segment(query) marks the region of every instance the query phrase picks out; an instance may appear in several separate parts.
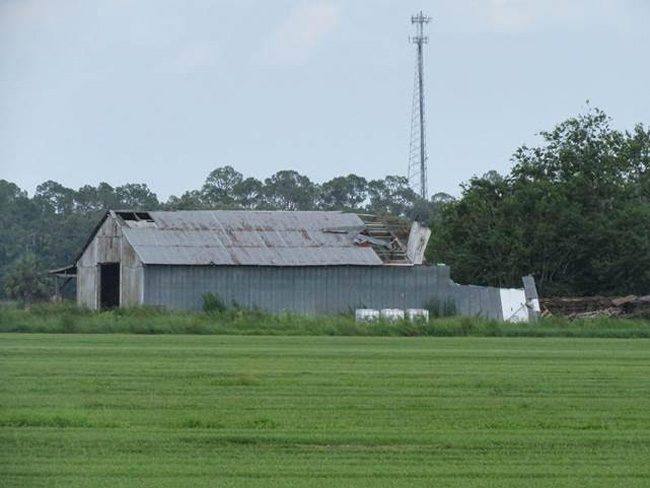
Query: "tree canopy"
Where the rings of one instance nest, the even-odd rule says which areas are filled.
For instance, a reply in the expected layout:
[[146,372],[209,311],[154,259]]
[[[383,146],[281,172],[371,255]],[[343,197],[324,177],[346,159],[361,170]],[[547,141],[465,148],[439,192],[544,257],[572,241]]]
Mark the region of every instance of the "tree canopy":
[[639,124],[631,133],[611,129],[609,118],[601,110],[593,109],[586,113],[562,122],[550,131],[541,133],[543,143],[535,147],[524,146],[515,151],[511,173],[503,177],[494,172],[472,179],[464,185],[461,199],[444,205],[439,218],[433,225],[433,238],[427,254],[432,261],[451,264],[453,276],[459,281],[502,286],[519,286],[521,275],[532,273],[543,293],[549,295],[576,295],[650,293],[650,132]]

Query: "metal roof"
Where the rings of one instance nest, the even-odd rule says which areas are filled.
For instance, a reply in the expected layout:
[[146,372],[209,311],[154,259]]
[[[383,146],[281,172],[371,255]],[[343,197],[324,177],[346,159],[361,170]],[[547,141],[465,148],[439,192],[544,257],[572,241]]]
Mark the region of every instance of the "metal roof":
[[118,217],[125,236],[144,264],[192,265],[244,265],[279,266],[366,265],[383,265],[382,261],[371,247],[361,247],[354,244],[354,239],[365,226],[362,220],[355,214],[324,211],[281,211],[206,210],[202,211],[149,211],[153,223],[123,220]]

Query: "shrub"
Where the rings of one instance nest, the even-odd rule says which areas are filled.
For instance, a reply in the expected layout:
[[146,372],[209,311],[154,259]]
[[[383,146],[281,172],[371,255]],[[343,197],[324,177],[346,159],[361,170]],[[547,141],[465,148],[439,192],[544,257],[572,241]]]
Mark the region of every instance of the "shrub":
[[227,308],[225,304],[221,298],[216,294],[208,292],[202,295],[203,305],[203,311],[206,313],[221,313],[226,312]]
[[34,302],[45,300],[47,296],[46,280],[44,274],[39,269],[40,266],[34,254],[27,253],[14,262],[5,278],[5,291],[10,298],[18,301],[24,305],[28,305]]
[[440,317],[447,317],[457,315],[457,310],[455,302],[452,298],[441,299],[436,296],[425,303],[424,308],[429,311],[429,315],[431,318]]

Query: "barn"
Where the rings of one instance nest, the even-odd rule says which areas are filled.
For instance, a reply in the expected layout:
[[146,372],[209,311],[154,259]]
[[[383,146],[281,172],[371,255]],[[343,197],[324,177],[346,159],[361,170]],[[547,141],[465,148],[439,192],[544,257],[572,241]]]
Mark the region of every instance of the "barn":
[[[414,222],[404,237],[380,219],[335,211],[256,211],[234,210],[168,211],[106,211],[73,265],[57,270],[57,274],[76,278],[77,304],[92,309],[147,305],[176,310],[201,310],[205,293],[217,295],[225,304],[273,312],[289,312],[314,315],[352,312],[358,308],[420,308],[437,304],[450,305],[459,314],[507,320],[510,309],[504,308],[504,297],[509,295],[498,288],[458,285],[451,280],[448,266],[423,264],[423,254],[431,231]],[[521,307],[522,290],[515,290]],[[522,318],[527,313],[525,309],[517,312]]]

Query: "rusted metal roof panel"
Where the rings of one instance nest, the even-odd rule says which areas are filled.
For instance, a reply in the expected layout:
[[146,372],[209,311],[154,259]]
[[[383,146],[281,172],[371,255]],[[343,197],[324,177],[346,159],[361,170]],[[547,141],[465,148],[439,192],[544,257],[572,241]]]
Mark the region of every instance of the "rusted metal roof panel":
[[156,225],[151,227],[129,226],[129,222],[124,222],[123,233],[145,264],[198,265],[311,266],[326,265],[382,265],[382,261],[370,247],[359,247],[354,244],[354,237],[366,226],[357,215],[337,212],[214,211],[178,211],[174,212],[149,212]]

